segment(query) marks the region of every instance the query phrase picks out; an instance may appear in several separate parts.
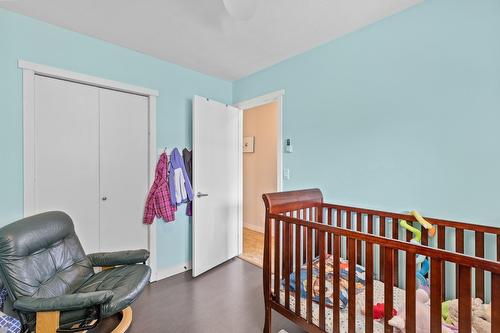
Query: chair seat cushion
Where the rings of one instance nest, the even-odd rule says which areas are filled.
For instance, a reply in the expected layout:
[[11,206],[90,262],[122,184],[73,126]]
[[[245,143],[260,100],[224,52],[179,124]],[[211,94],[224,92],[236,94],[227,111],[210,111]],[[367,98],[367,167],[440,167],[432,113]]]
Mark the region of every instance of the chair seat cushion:
[[103,305],[101,315],[104,317],[109,317],[121,311],[135,301],[144,288],[148,284],[151,274],[151,270],[149,266],[140,264],[133,265],[121,266],[102,271],[94,275],[75,291],[79,293],[108,290],[113,292],[113,296],[111,300]]

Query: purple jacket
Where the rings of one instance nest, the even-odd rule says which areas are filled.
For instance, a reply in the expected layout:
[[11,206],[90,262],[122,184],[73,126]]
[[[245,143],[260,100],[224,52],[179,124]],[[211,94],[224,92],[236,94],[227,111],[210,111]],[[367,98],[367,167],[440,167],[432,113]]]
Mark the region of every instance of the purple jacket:
[[187,173],[182,156],[176,147],[172,152],[170,157],[169,172],[169,186],[171,197],[171,201],[172,205],[176,205],[192,201],[193,197],[193,192],[188,173]]

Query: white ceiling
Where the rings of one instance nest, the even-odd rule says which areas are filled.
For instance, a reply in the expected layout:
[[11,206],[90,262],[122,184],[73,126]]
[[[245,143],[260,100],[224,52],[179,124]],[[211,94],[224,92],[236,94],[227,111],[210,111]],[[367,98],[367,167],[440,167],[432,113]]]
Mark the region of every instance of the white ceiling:
[[20,0],[16,1],[0,1],[1,7],[116,44],[207,74],[229,80],[234,80],[250,74],[389,16],[418,3],[423,0],[260,0],[255,16],[248,21],[237,21],[228,15],[221,0],[42,0]]

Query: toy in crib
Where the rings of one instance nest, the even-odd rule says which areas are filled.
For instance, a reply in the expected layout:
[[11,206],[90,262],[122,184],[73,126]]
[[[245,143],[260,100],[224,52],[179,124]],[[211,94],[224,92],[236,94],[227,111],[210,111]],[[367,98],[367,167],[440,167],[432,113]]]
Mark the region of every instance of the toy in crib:
[[[429,284],[428,280],[426,276],[429,270],[429,261],[425,256],[421,255],[417,255],[416,260],[417,265],[421,265],[420,270],[416,274],[418,284],[417,288],[422,288],[427,290],[429,288]],[[430,237],[434,236],[436,231],[435,227],[423,218],[417,211],[414,210],[409,212],[410,214],[414,216],[418,223],[420,223],[423,227],[427,229]],[[420,245],[421,241],[421,231],[408,224],[406,220],[401,220],[400,225],[407,230],[411,232],[415,236],[409,242]]]
[[419,222],[426,230],[427,228],[430,237],[434,237],[434,236],[436,232],[436,228],[422,217],[417,211],[413,210],[409,212],[409,213],[414,216],[418,223]]
[[[416,301],[416,305],[415,309],[417,318],[415,330],[416,333],[430,333],[430,314],[429,295],[425,290],[421,289],[417,289],[415,296]],[[395,328],[395,332],[399,332],[403,333],[406,332],[406,317],[404,307],[398,313],[398,315],[392,317],[388,322],[388,324]],[[455,331],[449,327],[446,323],[443,323],[441,330],[442,333],[452,333]]]
[[[471,298],[471,310],[472,312],[471,325],[472,326],[471,331],[473,333],[491,333],[491,304],[484,304],[480,298]],[[453,299],[442,303],[442,316],[446,323],[455,328],[458,328],[459,306],[459,299]]]
[[[491,333],[491,304],[484,304],[480,298],[471,299],[472,304],[471,333]],[[415,330],[416,333],[430,333],[430,312],[429,295],[424,289],[418,289],[415,294],[416,304],[415,308],[417,320]],[[458,333],[459,303],[458,299],[453,299],[442,303],[442,322],[441,333]],[[388,321],[389,325],[395,328],[395,332],[406,333],[406,319],[405,308],[403,305],[399,312]]]

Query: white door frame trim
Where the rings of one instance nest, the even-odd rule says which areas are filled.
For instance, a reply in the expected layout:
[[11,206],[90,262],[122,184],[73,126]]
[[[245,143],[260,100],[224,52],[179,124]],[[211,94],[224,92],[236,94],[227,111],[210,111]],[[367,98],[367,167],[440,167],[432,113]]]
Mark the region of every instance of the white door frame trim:
[[156,90],[128,84],[116,81],[106,79],[85,74],[74,72],[40,64],[38,64],[22,60],[18,60],[18,67],[24,70],[30,70],[34,72],[34,74],[46,76],[84,84],[109,89],[141,95],[148,97],[149,96],[159,96],[159,92]]
[[[283,185],[283,141],[282,137],[283,119],[283,97],[285,94],[285,90],[284,89],[276,91],[270,93],[236,103],[234,106],[244,111],[256,107],[273,102],[278,102],[278,126],[276,136],[277,134],[277,186],[276,191],[282,191]],[[239,254],[243,253],[243,175],[243,152],[241,153],[240,170],[240,189],[241,187],[239,202]],[[240,139],[241,141],[240,145],[242,150],[243,130],[243,116],[241,116],[240,127]]]
[[[148,169],[149,173],[148,177],[150,185],[154,181],[156,160],[156,99],[159,94],[157,90],[136,86],[79,73],[64,70],[52,67],[19,60],[17,65],[23,72],[23,145],[24,185],[24,216],[28,216],[34,213],[35,173],[35,119],[34,100],[35,86],[34,88],[35,75],[39,75],[109,89],[140,95],[148,97],[149,105],[149,164]],[[150,253],[150,258],[149,263],[152,270],[152,274],[151,281],[157,281],[156,222],[148,227],[148,245]]]

